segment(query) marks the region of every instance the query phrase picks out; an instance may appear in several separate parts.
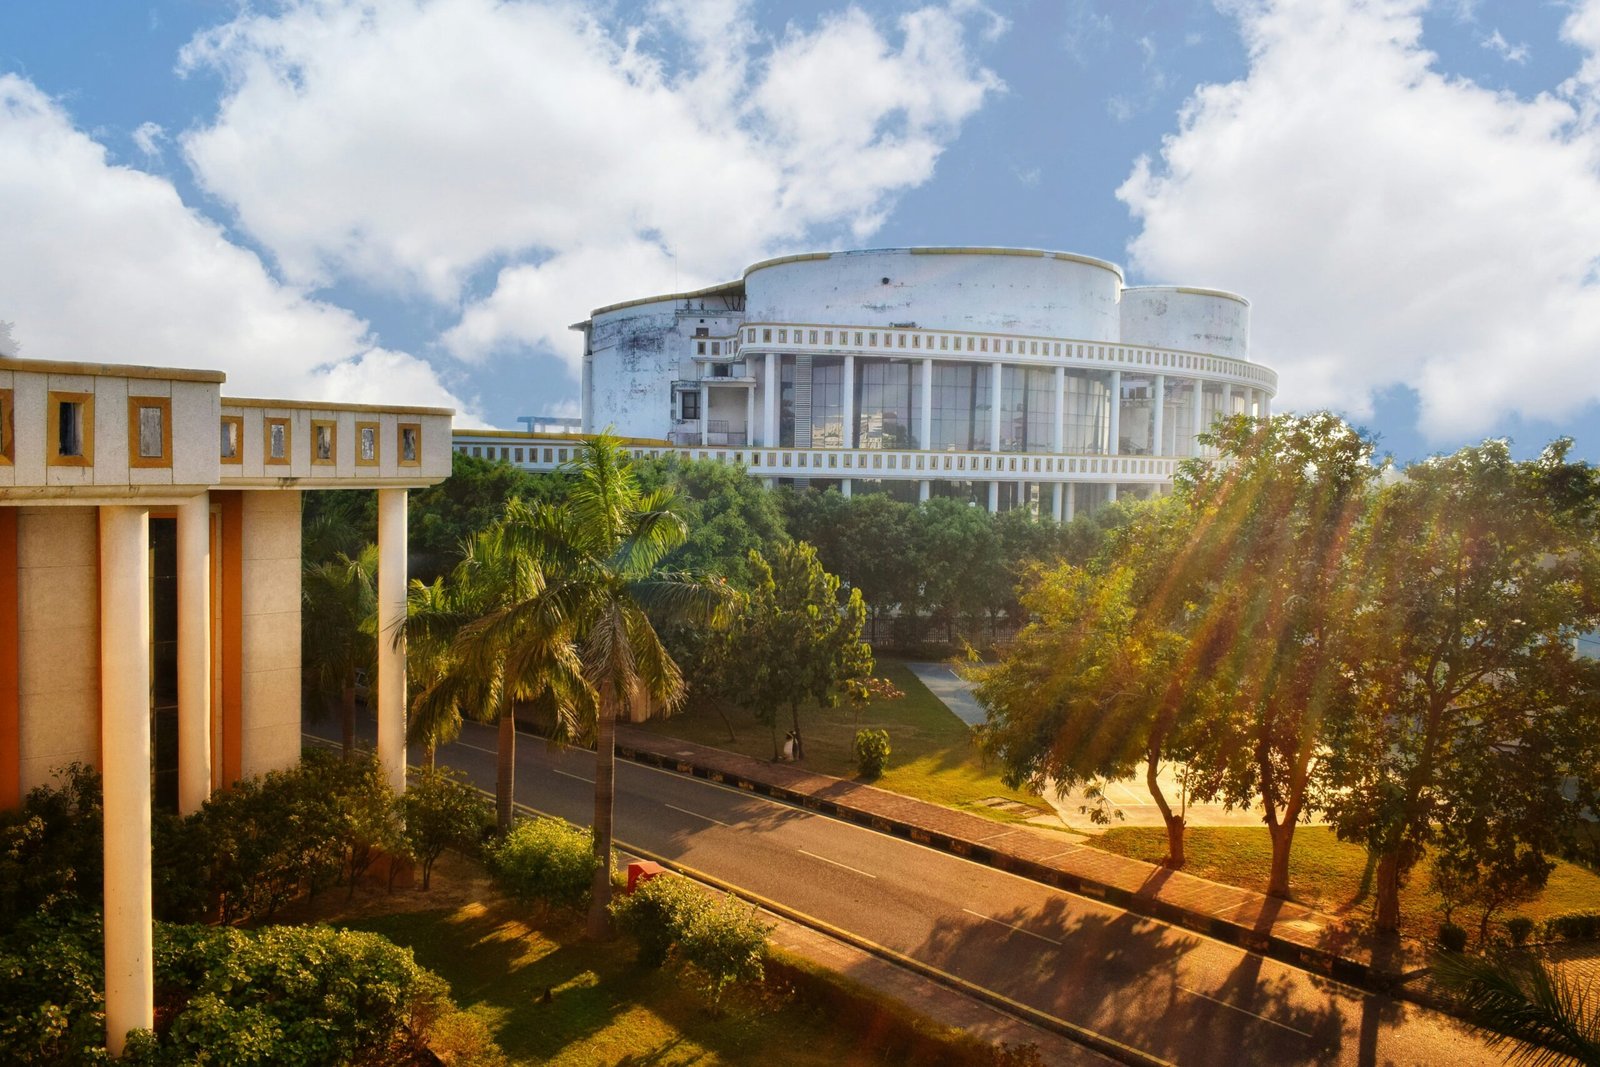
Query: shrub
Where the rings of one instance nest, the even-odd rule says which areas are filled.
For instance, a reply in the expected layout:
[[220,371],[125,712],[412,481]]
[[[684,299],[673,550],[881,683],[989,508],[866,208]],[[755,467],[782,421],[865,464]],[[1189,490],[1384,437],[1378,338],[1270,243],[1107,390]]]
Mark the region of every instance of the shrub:
[[489,868],[496,882],[508,895],[524,902],[580,910],[586,906],[597,862],[593,852],[593,839],[591,830],[574,828],[560,819],[539,818],[520,822],[489,853]]
[[1507,920],[1506,925],[1512,943],[1516,946],[1521,946],[1525,944],[1531,935],[1534,925],[1533,920],[1525,916],[1516,916]]
[[1465,950],[1467,943],[1467,931],[1459,925],[1449,922],[1440,923],[1437,934],[1437,942],[1439,947],[1446,952],[1459,953]]
[[432,865],[447,848],[455,848],[469,854],[475,854],[481,842],[485,828],[493,824],[493,814],[481,794],[462,778],[447,771],[431,770],[412,781],[401,801],[405,824],[404,835],[410,852],[420,862],[422,873],[421,888],[429,889]]
[[59,784],[31,789],[19,810],[0,813],[0,931],[39,911],[98,905],[102,892],[101,784],[97,771],[75,762],[54,772]]
[[710,903],[709,895],[686,878],[662,875],[641,883],[632,894],[616,898],[610,909],[621,930],[634,938],[639,948],[638,961],[645,966],[662,967],[666,962],[672,949],[696,912]]
[[1555,916],[1545,921],[1546,937],[1550,939],[1585,940],[1600,938],[1600,913],[1592,912],[1576,912]]
[[[315,927],[269,927],[256,931],[157,923],[153,936],[158,1032],[143,1032],[129,1042],[129,1060],[154,1067],[201,1062],[248,1064],[410,1064],[428,1062],[435,1036],[454,1064],[498,1067],[505,1060],[486,1032],[461,1021],[443,980],[415,964],[412,954],[377,935]],[[102,937],[98,914],[68,919],[30,919],[0,945],[0,1059],[7,1063],[108,1063],[104,1050]]]
[[760,922],[755,909],[731,896],[713,894],[680,876],[657,876],[611,906],[620,928],[634,937],[640,946],[639,962],[658,967],[673,957],[691,966],[702,976],[712,1003],[718,1005],[727,987],[736,983],[754,984],[761,981],[770,925]]
[[880,777],[886,767],[891,750],[888,732],[880,729],[859,729],[854,738],[854,749],[859,772],[862,777],[872,779]]

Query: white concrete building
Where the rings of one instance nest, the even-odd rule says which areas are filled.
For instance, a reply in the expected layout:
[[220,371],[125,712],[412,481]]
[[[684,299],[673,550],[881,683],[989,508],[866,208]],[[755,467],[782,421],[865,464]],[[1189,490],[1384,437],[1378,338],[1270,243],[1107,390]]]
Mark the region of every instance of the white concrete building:
[[[1223,413],[1267,414],[1277,387],[1276,373],[1248,359],[1248,303],[1232,293],[1181,287],[1126,287],[1116,265],[1068,253],[988,248],[908,248],[796,255],[755,264],[739,280],[693,292],[644,298],[603,307],[575,326],[585,337],[581,399],[585,434],[612,427],[638,456],[677,453],[741,464],[764,478],[856,492],[885,491],[911,501],[946,494],[985,503],[992,511],[1025,505],[1062,520],[1123,493],[1162,491],[1182,459],[1198,453],[1196,434]],[[573,441],[569,434],[457,433],[456,449],[538,470],[556,466]]]
[[[238,399],[221,396],[222,373],[0,358],[0,807],[15,808],[27,790],[50,781],[52,770],[76,760],[100,769],[104,789],[107,1042],[116,1053],[128,1028],[152,1026],[150,827],[153,802],[191,813],[216,787],[298,762],[301,746],[301,489],[376,488],[379,496],[380,616],[389,630],[405,616],[407,489],[434,484],[450,474],[450,410]],[[379,641],[379,756],[394,789],[405,788],[404,647]]]

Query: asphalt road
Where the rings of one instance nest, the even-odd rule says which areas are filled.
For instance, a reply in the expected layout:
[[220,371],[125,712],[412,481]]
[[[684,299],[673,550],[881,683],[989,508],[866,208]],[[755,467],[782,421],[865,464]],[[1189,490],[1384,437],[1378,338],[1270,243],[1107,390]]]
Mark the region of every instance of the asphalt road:
[[[615,812],[617,840],[662,855],[1055,1016],[1178,1064],[1208,1064],[1497,1064],[1503,1061],[1472,1032],[1444,1014],[1357,990],[1210,939],[900,839],[731,788],[619,760]],[[550,749],[538,738],[518,735],[517,802],[587,826],[593,812],[593,753]],[[440,762],[465,771],[483,787],[493,790],[495,732],[489,727],[468,723],[460,741],[439,751]]]

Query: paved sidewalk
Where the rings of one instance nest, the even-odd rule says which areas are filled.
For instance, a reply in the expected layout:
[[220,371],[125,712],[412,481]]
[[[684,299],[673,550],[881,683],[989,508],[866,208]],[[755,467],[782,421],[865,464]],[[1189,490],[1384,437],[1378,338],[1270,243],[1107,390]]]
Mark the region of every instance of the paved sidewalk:
[[1306,907],[1095,849],[1065,834],[1020,824],[1014,826],[790,765],[767,762],[618,724],[617,747],[622,757],[745,789],[900,836],[1001,869],[1189,929],[1355,985],[1396,993],[1400,978],[1426,964],[1424,950],[1408,941],[1399,947],[1355,939],[1343,931],[1331,917]]

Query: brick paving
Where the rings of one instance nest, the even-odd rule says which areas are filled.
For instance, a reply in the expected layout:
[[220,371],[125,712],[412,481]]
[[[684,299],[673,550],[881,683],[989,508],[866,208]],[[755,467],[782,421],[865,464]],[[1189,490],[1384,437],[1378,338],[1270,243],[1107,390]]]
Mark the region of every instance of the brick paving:
[[1333,917],[1306,907],[1100,850],[1060,833],[1024,825],[1011,825],[791,765],[772,763],[618,724],[618,755],[766,795],[934,847],[1072,892],[1183,927],[1354,984],[1398,992],[1399,979],[1426,966],[1426,953],[1416,943],[1384,944],[1352,935]]

